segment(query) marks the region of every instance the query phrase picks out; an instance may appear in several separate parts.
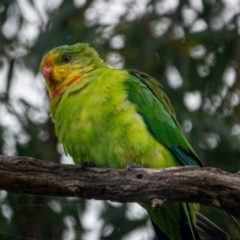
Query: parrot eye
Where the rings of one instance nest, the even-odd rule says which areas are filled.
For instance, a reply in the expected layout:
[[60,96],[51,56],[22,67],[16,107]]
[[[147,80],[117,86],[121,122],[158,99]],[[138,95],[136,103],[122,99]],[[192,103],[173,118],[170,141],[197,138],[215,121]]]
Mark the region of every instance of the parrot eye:
[[71,61],[71,57],[68,55],[63,55],[62,60],[64,63],[69,63]]

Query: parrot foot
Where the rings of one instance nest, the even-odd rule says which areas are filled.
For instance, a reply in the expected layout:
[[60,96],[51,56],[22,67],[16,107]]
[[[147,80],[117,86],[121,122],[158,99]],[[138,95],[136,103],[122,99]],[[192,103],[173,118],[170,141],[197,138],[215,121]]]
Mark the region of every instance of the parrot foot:
[[143,166],[139,164],[133,163],[128,163],[130,164],[126,164],[125,169],[128,171],[132,171],[134,169],[139,168],[143,168]]
[[213,206],[220,207],[222,205],[220,203],[216,198],[212,203]]
[[80,163],[80,166],[82,169],[90,167],[97,167],[95,163],[91,162],[84,162]]
[[156,198],[151,201],[151,206],[153,210],[157,210],[161,209],[166,202],[168,200],[164,199],[156,199]]

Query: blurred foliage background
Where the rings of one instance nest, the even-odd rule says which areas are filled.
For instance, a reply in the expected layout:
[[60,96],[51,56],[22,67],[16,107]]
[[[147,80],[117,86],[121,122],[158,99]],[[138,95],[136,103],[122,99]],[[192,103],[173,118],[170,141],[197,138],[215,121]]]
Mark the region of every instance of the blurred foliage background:
[[[0,0],[0,154],[29,156],[44,160],[66,163],[71,163],[70,159],[64,157],[61,148],[57,142],[48,112],[48,98],[42,77],[39,71],[39,64],[44,54],[54,47],[81,42],[87,42],[97,50],[102,58],[115,68],[131,68],[148,73],[160,81],[174,106],[179,120],[187,137],[200,157],[204,166],[211,166],[220,168],[233,173],[240,169],[240,43],[240,0],[152,0],[125,0],[121,1],[113,0],[38,1],[34,0]],[[33,196],[12,194],[0,190],[0,239],[121,239],[154,239],[154,234],[146,213],[134,204],[123,204],[95,201],[86,201],[82,199]],[[233,228],[229,226],[229,219],[220,212],[210,212],[204,208],[205,213],[233,235],[231,239],[239,239]]]

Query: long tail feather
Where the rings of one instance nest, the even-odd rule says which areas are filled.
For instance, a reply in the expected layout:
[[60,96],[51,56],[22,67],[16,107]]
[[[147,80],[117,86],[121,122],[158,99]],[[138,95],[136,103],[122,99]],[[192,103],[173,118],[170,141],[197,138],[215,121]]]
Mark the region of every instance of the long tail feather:
[[225,240],[229,240],[229,237],[227,233],[226,233],[209,220],[205,217],[199,213],[197,213],[197,224],[198,230],[202,232],[204,236],[208,235],[209,237],[205,239],[210,239]]
[[[185,230],[182,231],[183,237],[183,239],[196,240],[201,240],[196,230],[193,222],[190,215],[190,211],[186,203],[182,203],[182,208],[183,212],[182,217],[183,218],[182,222],[185,226]],[[184,236],[186,237],[188,238],[184,238]]]
[[158,240],[169,240],[169,238],[166,234],[161,231],[159,227],[155,224],[153,220],[151,220],[154,230],[156,236]]

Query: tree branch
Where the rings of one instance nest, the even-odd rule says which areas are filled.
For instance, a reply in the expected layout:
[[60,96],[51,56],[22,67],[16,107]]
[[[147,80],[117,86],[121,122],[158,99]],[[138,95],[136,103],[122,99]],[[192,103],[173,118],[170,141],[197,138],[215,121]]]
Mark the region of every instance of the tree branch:
[[163,169],[154,169],[138,168],[131,171],[114,169],[92,168],[82,168],[78,166],[58,164],[26,157],[9,157],[0,155],[0,189],[10,192],[26,194],[66,196],[79,197],[89,199],[108,200],[120,202],[137,202],[150,203],[154,207],[158,207],[167,202],[195,202],[219,208],[237,217],[240,217],[240,173],[233,174],[225,172],[219,169],[211,168],[183,167],[179,167]]

